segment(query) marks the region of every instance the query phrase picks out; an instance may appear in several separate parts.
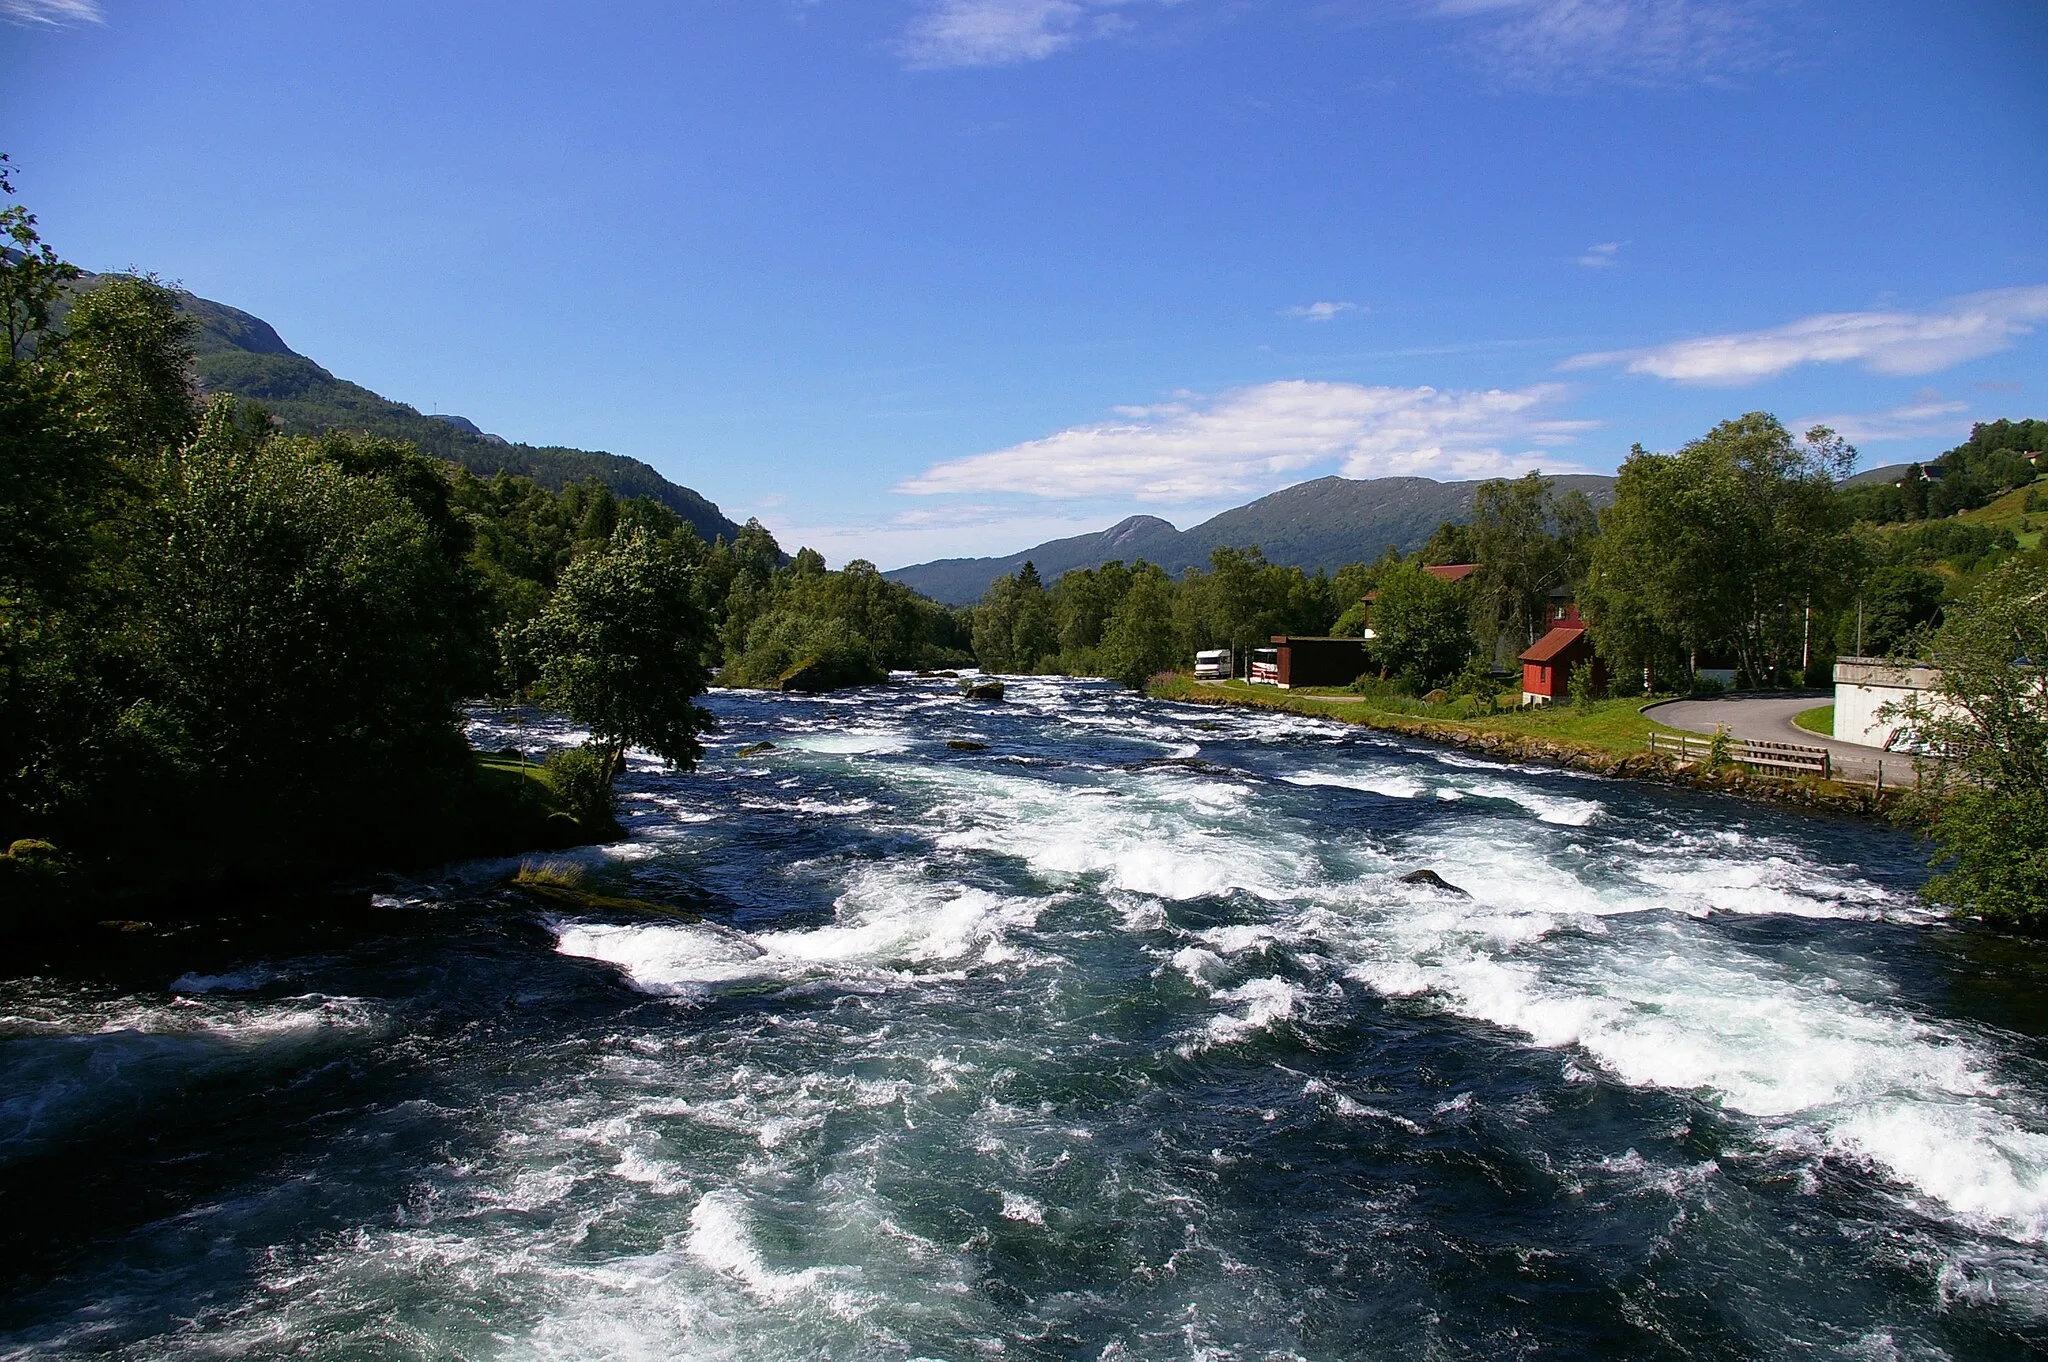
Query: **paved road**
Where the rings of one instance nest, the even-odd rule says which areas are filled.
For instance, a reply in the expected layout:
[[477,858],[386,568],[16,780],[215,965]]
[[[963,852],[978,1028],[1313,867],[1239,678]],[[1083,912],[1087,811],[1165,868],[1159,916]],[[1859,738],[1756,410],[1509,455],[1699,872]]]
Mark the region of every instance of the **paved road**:
[[1796,727],[1791,720],[1798,713],[1833,700],[1831,691],[1744,693],[1719,698],[1679,700],[1653,706],[1645,713],[1660,724],[1709,735],[1725,727],[1732,737],[1761,741],[1792,742],[1829,749],[1838,775],[1853,780],[1874,781],[1881,759],[1888,786],[1895,779],[1911,780],[1911,760],[1903,755],[1884,754],[1868,746],[1841,742]]

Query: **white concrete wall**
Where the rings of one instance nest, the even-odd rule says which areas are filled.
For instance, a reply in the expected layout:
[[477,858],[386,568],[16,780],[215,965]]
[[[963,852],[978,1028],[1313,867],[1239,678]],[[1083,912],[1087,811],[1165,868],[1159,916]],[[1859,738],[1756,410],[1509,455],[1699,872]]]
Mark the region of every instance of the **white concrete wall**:
[[1939,682],[1939,671],[1924,665],[1896,665],[1881,659],[1843,658],[1835,663],[1835,706],[1833,735],[1837,740],[1881,748],[1886,746],[1904,724],[1900,719],[1879,719],[1879,709],[1926,693]]

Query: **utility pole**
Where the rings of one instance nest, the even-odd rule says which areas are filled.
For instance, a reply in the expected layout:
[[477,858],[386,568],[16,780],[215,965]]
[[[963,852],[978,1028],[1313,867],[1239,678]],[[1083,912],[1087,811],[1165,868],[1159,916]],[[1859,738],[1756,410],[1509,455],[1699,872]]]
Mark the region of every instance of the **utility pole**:
[[1857,606],[1857,636],[1856,653],[1859,658],[1864,655],[1864,625],[1863,621],[1864,609],[1863,598],[1859,595]]

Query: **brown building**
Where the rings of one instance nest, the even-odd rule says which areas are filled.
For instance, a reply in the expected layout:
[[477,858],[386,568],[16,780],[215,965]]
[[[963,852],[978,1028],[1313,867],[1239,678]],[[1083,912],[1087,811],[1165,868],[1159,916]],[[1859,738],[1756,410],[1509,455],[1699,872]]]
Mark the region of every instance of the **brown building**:
[[1301,686],[1347,686],[1370,668],[1364,639],[1274,635],[1271,648],[1252,650],[1250,680],[1286,688]]

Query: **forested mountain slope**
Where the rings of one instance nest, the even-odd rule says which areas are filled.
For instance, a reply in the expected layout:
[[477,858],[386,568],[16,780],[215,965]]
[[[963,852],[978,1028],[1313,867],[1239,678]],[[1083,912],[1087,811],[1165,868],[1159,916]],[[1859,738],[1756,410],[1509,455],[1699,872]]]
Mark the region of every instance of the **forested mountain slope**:
[[[198,378],[203,388],[257,401],[282,421],[287,433],[318,433],[341,428],[412,441],[421,450],[485,476],[501,471],[527,476],[550,491],[594,477],[622,497],[645,496],[661,502],[689,522],[707,542],[722,535],[730,542],[741,528],[699,493],[672,482],[643,461],[609,453],[562,447],[534,447],[486,434],[464,418],[430,416],[334,375],[309,358],[292,351],[269,323],[237,308],[181,292],[182,308],[197,323],[190,339]],[[90,288],[97,276],[85,274],[78,287]]]
[[[1207,562],[1214,548],[1259,546],[1269,562],[1314,571],[1377,558],[1390,544],[1405,554],[1418,548],[1441,523],[1468,519],[1478,481],[1440,482],[1418,476],[1360,480],[1331,476],[1295,485],[1220,514],[1183,532],[1157,517],[1134,516],[1100,533],[1052,541],[1006,557],[947,559],[907,567],[885,574],[943,603],[966,604],[978,600],[991,582],[1031,561],[1047,582],[1072,569],[1142,558],[1175,573]],[[1581,489],[1598,507],[1611,500],[1614,478],[1596,475],[1565,475],[1555,478],[1559,490]]]

